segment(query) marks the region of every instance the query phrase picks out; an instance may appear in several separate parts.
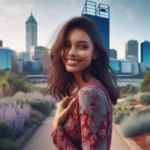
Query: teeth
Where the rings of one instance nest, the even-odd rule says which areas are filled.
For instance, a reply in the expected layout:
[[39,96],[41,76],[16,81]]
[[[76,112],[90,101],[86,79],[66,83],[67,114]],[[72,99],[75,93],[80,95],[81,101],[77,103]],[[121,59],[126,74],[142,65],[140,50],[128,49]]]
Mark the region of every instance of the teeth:
[[68,60],[68,62],[77,62],[79,61]]
[[80,61],[67,60],[68,64],[76,64]]

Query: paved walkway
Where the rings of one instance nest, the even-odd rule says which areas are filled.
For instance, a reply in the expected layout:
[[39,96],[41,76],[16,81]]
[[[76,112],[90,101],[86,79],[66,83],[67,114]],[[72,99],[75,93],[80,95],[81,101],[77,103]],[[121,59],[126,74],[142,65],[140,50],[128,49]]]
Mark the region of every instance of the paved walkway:
[[[47,117],[40,127],[38,129],[31,138],[26,144],[23,150],[56,150],[55,145],[54,147],[51,137],[52,127],[53,113],[51,116]],[[112,140],[111,150],[130,150],[126,143],[124,143],[124,142],[120,136],[117,132],[116,129],[113,129]]]

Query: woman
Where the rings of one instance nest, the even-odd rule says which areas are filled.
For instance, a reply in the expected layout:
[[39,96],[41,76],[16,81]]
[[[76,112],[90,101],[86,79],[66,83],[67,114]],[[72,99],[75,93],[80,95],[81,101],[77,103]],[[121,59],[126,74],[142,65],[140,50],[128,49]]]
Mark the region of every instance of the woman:
[[59,150],[110,150],[112,129],[112,104],[116,104],[119,93],[116,85],[116,81],[110,73],[109,66],[109,58],[107,52],[102,43],[99,34],[99,32],[94,22],[89,19],[85,17],[77,17],[68,21],[61,29],[51,49],[50,55],[51,65],[50,69],[51,71],[49,79],[49,84],[48,88],[52,95],[59,101],[54,120],[53,125],[54,129],[51,135],[54,143]]

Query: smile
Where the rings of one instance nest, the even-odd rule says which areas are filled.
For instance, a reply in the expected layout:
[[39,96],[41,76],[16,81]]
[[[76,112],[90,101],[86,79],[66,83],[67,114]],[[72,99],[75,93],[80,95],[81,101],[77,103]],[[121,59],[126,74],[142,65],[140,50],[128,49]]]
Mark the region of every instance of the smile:
[[75,60],[67,60],[67,64],[70,65],[75,65],[79,62],[81,61]]

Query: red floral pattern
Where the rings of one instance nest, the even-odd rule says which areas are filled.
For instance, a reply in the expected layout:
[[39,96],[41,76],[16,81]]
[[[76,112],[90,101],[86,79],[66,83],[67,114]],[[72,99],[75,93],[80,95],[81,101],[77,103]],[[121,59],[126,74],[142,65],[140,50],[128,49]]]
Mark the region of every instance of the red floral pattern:
[[58,150],[110,150],[112,131],[112,105],[106,89],[105,88],[100,82],[90,82],[87,84],[81,89],[80,89],[76,103],[76,106],[74,110],[70,115],[66,122],[65,122],[63,127],[60,127],[54,130],[51,135],[54,143],[56,146]]

